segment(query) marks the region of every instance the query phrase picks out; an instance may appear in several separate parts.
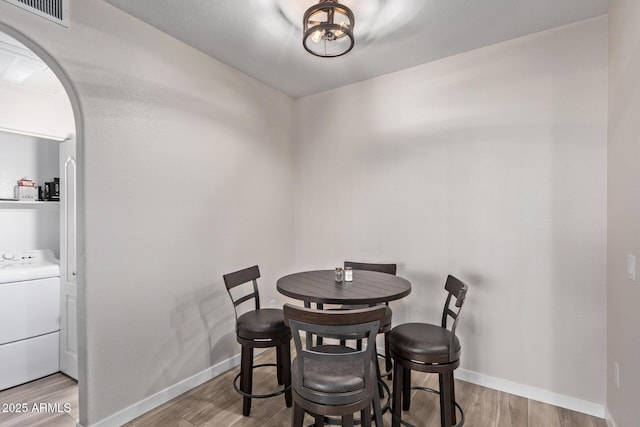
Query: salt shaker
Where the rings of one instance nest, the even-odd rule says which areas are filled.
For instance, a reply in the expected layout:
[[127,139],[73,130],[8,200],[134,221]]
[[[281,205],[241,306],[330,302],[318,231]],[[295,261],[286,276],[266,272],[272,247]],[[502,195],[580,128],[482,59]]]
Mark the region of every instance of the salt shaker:
[[345,281],[347,282],[351,282],[353,279],[353,272],[351,267],[346,267],[344,273]]
[[341,267],[337,267],[335,270],[335,281],[338,282],[342,282],[343,280],[343,268]]

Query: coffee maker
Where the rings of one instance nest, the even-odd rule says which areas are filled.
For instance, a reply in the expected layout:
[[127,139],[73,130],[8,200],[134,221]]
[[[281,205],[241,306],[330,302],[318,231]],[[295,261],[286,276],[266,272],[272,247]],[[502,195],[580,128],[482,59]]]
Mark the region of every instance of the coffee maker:
[[60,201],[59,192],[59,178],[53,178],[53,182],[44,182],[44,192],[43,199],[47,201]]

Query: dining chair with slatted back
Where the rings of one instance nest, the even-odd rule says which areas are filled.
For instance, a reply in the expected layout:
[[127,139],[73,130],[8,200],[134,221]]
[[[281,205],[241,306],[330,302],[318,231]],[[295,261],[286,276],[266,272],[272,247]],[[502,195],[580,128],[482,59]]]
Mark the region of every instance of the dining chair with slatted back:
[[[286,406],[290,407],[292,403],[290,365],[291,355],[290,350],[291,330],[284,324],[283,310],[271,308],[261,308],[257,280],[260,276],[259,266],[255,265],[235,272],[223,275],[226,288],[233,304],[236,321],[236,334],[237,340],[241,345],[241,370],[234,380],[234,389],[243,396],[243,415],[249,416],[251,407],[251,399],[271,397],[284,393]],[[253,356],[254,348],[269,348],[276,347],[276,362],[278,383],[284,387],[275,393],[263,394],[252,394],[253,371],[254,367],[269,366],[274,364],[253,365]],[[233,288],[245,290],[239,286],[252,282],[249,293],[234,298]],[[251,310],[238,315],[238,307],[245,303],[249,304],[253,301],[254,305]],[[236,383],[240,377],[240,388]]]
[[[393,367],[388,342],[388,337],[392,324],[392,311],[387,301],[384,321],[381,325],[379,333],[384,334],[385,362],[385,368],[389,379],[392,379],[391,372]],[[362,270],[378,272],[396,275],[397,265],[392,263],[365,263],[361,262],[345,261],[344,264],[344,268],[351,268],[354,270]],[[343,306],[343,308],[351,309],[361,307],[363,306]]]
[[[375,364],[375,338],[385,313],[384,306],[369,307],[355,310],[316,310],[285,304],[284,309],[285,323],[291,327],[296,353],[296,357],[292,363],[292,378],[293,400],[292,427],[302,427],[305,411],[315,417],[316,425],[323,425],[325,416],[342,417],[342,426],[353,426],[354,421],[353,414],[360,411],[360,423],[364,426],[371,426],[371,409],[373,405],[377,427],[382,427],[382,422]],[[309,334],[328,338],[336,335],[353,336],[365,340],[366,346],[362,351],[337,344],[323,344],[308,348],[304,348],[301,334]]]
[[[460,410],[462,419],[460,425],[464,424],[464,413],[455,400],[454,378],[453,373],[460,363],[461,347],[460,342],[455,333],[458,323],[460,313],[468,291],[468,286],[454,276],[448,275],[445,285],[447,295],[440,325],[424,323],[408,323],[399,325],[393,328],[389,335],[390,352],[394,362],[392,410],[393,418],[392,427],[399,427],[401,422],[401,410],[410,410],[411,370],[438,374],[439,383],[440,413],[442,427],[449,427],[456,424],[456,407]],[[421,387],[413,387],[429,391],[435,391]],[[454,321],[449,325],[449,319]]]

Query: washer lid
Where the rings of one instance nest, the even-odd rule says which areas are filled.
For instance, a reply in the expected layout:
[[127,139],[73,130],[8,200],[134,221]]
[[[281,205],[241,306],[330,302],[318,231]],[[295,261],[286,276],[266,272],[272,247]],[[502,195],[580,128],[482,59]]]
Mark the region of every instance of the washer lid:
[[0,254],[0,283],[18,282],[60,276],[59,262],[50,250],[32,250],[28,251],[7,251]]

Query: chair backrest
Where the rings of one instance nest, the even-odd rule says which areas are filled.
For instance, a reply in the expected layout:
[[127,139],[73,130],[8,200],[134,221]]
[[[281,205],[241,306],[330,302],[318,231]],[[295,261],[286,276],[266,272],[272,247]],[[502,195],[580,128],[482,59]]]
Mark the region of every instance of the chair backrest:
[[396,264],[365,263],[348,261],[344,261],[344,267],[350,267],[354,270],[364,270],[378,272],[386,273],[396,275],[397,268]]
[[[376,356],[375,347],[375,340],[379,327],[385,316],[385,306],[379,306],[353,310],[316,310],[284,304],[284,316],[285,324],[291,328],[297,355],[294,368],[296,371],[294,388],[299,395],[305,399],[319,404],[330,405],[344,405],[360,401],[375,391],[376,376],[373,364]],[[322,392],[306,387],[304,382],[305,364],[311,361],[325,363],[351,363],[358,368],[358,372],[362,374],[363,387],[356,390],[352,390],[347,392],[331,393]],[[347,353],[344,346],[326,344],[308,349],[302,346],[301,332],[329,338],[342,335],[367,340],[363,350],[350,349]]]
[[[255,310],[260,309],[260,299],[257,284],[257,280],[260,276],[259,266],[255,265],[238,271],[223,275],[223,277],[227,291],[230,297],[234,307],[234,312],[237,321],[237,308],[239,305],[252,299],[255,299]],[[231,290],[236,287],[251,281],[253,282],[253,292],[234,299]]]
[[[445,289],[448,293],[444,307],[442,317],[442,321],[441,326],[446,329],[447,327],[449,317],[453,319],[453,323],[451,330],[455,335],[455,330],[460,312],[466,297],[468,286],[464,283],[452,275],[448,275],[445,285]],[[457,310],[451,308],[451,302],[455,297],[455,303],[454,305]]]

